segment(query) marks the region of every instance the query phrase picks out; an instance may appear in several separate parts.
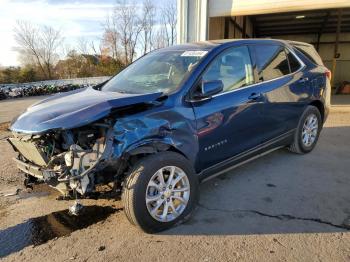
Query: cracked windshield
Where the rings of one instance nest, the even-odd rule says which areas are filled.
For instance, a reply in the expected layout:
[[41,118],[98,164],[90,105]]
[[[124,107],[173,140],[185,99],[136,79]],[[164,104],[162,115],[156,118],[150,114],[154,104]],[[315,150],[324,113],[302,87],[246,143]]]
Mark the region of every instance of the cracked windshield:
[[141,58],[132,64],[105,84],[102,90],[105,91],[111,91],[125,93],[139,94],[160,92],[165,93],[169,93],[176,90],[181,82],[193,69],[197,65],[199,61],[208,51],[156,51]]

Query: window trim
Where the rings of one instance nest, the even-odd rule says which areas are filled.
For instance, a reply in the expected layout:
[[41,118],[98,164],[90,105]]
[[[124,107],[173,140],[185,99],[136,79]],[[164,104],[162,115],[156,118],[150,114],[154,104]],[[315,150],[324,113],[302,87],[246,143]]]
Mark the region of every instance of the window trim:
[[[299,61],[295,55],[291,52],[290,51],[289,49],[285,47],[284,53],[285,51],[288,62],[290,71],[292,73],[296,72],[300,69],[301,65],[300,61]],[[289,57],[289,53],[298,61],[299,65],[299,67],[296,71],[292,72],[291,64],[290,61]]]

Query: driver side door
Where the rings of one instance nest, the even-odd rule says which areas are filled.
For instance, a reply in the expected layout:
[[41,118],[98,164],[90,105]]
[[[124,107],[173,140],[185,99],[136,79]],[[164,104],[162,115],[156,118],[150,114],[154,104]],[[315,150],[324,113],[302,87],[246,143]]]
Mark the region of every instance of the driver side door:
[[257,86],[255,85],[252,62],[248,46],[240,46],[227,49],[221,53],[211,62],[202,76],[199,82],[206,81],[221,80],[224,87],[222,92],[205,99],[193,102],[193,109],[195,114],[197,125],[197,133],[199,145],[199,154],[200,158],[197,162],[201,171],[202,170],[229,159],[234,156],[252,148],[258,145],[261,141],[263,118],[262,114],[263,102],[263,97],[258,96]]

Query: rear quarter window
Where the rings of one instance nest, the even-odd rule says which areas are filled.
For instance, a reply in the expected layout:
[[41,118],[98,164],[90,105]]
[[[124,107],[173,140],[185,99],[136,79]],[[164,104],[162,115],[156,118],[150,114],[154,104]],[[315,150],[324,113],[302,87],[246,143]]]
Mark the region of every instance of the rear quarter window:
[[301,65],[295,56],[296,55],[294,55],[288,50],[286,50],[287,55],[288,59],[291,72],[292,73],[296,72],[297,71],[301,68]]
[[315,64],[320,65],[324,65],[322,60],[321,58],[313,46],[307,45],[301,45],[293,44],[293,47],[299,51],[305,56],[312,62]]
[[257,65],[259,76],[259,80],[262,81],[272,80],[281,77],[290,73],[289,65],[288,62],[284,47],[277,45],[256,45],[255,48],[255,52]]

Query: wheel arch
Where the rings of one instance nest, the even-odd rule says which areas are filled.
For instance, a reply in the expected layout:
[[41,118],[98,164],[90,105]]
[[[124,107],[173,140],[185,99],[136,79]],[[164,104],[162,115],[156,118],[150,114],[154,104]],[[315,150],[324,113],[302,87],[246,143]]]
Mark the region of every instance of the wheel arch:
[[318,109],[321,115],[322,120],[324,123],[325,117],[325,108],[323,103],[319,100],[315,100],[313,101],[308,105],[314,106]]

